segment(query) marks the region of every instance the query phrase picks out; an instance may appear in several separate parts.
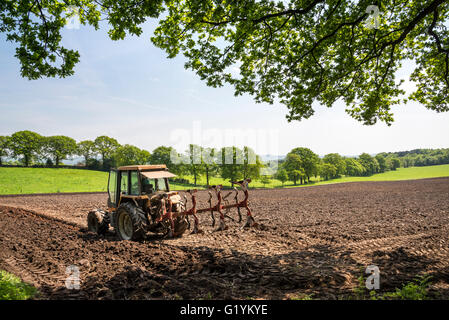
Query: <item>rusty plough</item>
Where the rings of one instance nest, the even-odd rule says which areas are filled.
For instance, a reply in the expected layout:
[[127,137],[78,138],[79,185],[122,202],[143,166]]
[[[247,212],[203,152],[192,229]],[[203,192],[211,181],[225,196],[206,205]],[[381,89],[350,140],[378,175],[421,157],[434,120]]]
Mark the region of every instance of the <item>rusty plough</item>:
[[[221,195],[223,185],[218,185],[210,186],[208,191],[209,197],[208,202],[210,207],[204,208],[197,208],[196,194],[198,190],[197,189],[187,190],[186,191],[190,196],[192,205],[190,209],[186,209],[189,202],[187,195],[184,195],[184,200],[182,203],[182,209],[177,212],[172,212],[172,202],[170,199],[170,195],[167,195],[162,207],[162,214],[159,219],[160,221],[169,220],[173,231],[174,229],[174,219],[178,217],[185,217],[188,223],[189,230],[190,228],[189,216],[193,216],[194,221],[192,233],[201,233],[202,231],[199,226],[199,221],[197,214],[208,212],[210,213],[212,220],[212,226],[215,226],[215,220],[214,213],[219,212],[219,225],[217,230],[226,230],[225,218],[235,221],[236,220],[229,215],[231,208],[236,208],[238,213],[238,222],[242,222],[242,215],[241,210],[243,207],[246,211],[246,221],[242,228],[254,227],[257,226],[249,206],[249,200],[248,185],[251,181],[251,179],[247,179],[239,181],[232,182],[240,187],[240,190],[235,187],[225,195]],[[238,199],[239,191],[243,191],[244,197],[240,202]],[[213,205],[212,205],[214,194],[217,202]],[[232,204],[229,198],[233,193],[234,195]],[[176,236],[176,231],[171,234]]]

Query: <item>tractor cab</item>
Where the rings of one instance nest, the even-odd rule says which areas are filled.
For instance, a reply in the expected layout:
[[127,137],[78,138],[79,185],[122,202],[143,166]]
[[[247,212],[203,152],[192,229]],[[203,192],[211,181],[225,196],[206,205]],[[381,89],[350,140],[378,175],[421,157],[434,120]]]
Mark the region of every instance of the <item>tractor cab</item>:
[[123,166],[116,169],[112,169],[109,174],[108,185],[108,207],[113,210],[119,206],[122,202],[131,200],[134,201],[141,199],[147,199],[156,194],[171,192],[168,179],[177,176],[172,173],[170,173],[165,165],[132,165],[130,166]]

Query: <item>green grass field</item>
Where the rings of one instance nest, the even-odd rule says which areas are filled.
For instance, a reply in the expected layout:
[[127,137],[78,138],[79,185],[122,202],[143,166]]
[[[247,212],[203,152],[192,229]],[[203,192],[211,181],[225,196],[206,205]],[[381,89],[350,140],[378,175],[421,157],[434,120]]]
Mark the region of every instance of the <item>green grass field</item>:
[[[0,168],[0,194],[54,193],[77,192],[107,191],[107,186],[108,173],[104,172],[78,169],[23,168]],[[338,183],[364,181],[391,181],[441,177],[449,177],[449,165],[440,165],[436,166],[403,168],[397,170],[375,175],[368,177],[344,177],[327,181],[320,181],[319,176],[317,179],[313,178],[311,183],[303,186],[320,185]],[[281,188],[283,184],[279,181],[274,179],[264,186],[261,182],[256,180],[251,183],[251,187],[258,188]],[[226,186],[230,186],[229,181],[215,177],[210,179],[210,184],[222,184]],[[192,185],[186,184],[175,184],[171,184],[173,190],[180,190],[192,188]],[[195,188],[201,189],[206,183],[205,176],[197,180],[198,186]],[[289,181],[284,184],[284,187],[294,187],[293,183]],[[183,177],[193,183],[193,176]]]
[[79,169],[64,169],[42,168],[0,168],[0,194],[17,194],[40,193],[77,192],[107,191],[107,185],[108,173],[105,172]]

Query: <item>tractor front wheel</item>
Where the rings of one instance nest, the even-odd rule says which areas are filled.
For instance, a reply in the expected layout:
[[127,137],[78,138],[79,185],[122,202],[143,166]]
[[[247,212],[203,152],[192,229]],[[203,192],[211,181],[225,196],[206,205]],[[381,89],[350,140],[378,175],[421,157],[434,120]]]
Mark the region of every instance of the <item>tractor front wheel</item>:
[[115,214],[115,230],[118,237],[122,240],[140,240],[144,238],[146,231],[146,226],[147,226],[145,214],[141,209],[132,204],[133,203],[127,202],[129,203],[124,203],[119,206]]

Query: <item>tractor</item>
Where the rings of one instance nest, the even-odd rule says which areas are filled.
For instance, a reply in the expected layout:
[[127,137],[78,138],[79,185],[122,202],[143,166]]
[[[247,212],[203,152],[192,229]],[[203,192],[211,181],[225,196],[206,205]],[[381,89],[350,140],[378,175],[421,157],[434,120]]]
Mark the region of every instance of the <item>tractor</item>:
[[[108,211],[97,209],[89,212],[87,218],[88,230],[100,234],[105,234],[112,225],[118,238],[122,240],[142,240],[148,232],[161,233],[168,237],[175,237],[180,236],[190,227],[189,216],[194,216],[194,228],[192,233],[201,233],[196,213],[209,212],[213,220],[212,227],[215,223],[214,212],[218,212],[220,216],[219,230],[227,229],[224,218],[234,219],[227,214],[231,208],[237,208],[240,222],[242,218],[240,209],[245,207],[247,214],[247,220],[244,227],[257,226],[248,206],[248,184],[252,179],[247,179],[232,183],[239,185],[244,194],[244,199],[239,201],[238,197],[239,191],[235,188],[225,196],[221,196],[222,185],[209,186],[209,208],[196,208],[196,190],[185,190],[191,197],[192,207],[187,210],[188,200],[186,196],[182,199],[178,192],[170,191],[169,178],[177,176],[169,172],[166,165],[130,165],[113,169],[109,172],[108,185]],[[228,197],[235,192],[234,203],[229,203]],[[212,205],[213,195],[211,191],[215,192],[217,203]]]

